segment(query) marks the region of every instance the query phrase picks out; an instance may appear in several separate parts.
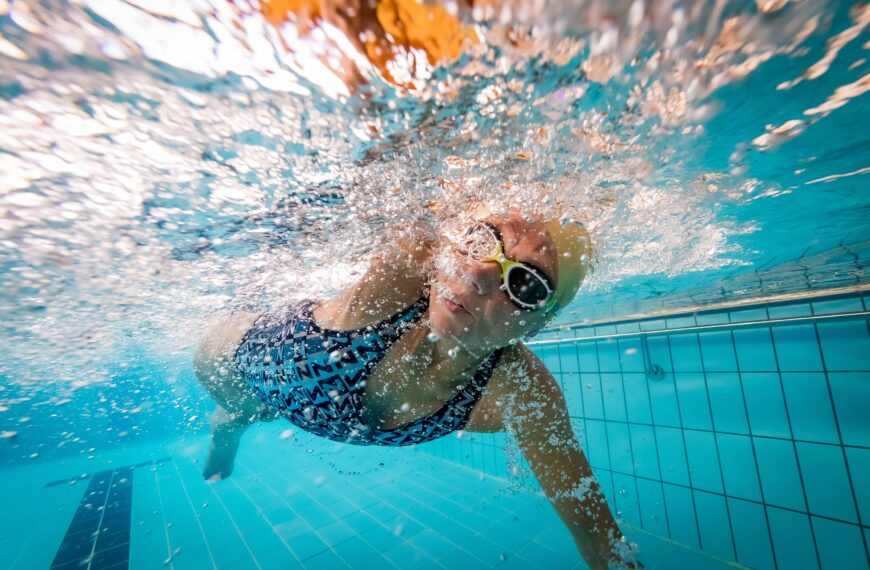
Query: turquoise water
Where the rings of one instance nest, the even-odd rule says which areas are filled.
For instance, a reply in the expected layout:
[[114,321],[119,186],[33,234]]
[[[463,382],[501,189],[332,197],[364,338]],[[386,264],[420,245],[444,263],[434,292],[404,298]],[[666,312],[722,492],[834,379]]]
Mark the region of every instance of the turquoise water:
[[[307,453],[304,445],[323,447],[323,443],[302,437],[301,447],[280,440],[280,427],[254,428],[231,479],[214,486],[203,483],[197,461],[207,443],[205,436],[188,438],[184,443],[140,445],[89,461],[76,458],[39,467],[24,467],[4,472],[5,482],[14,482],[17,493],[4,493],[4,503],[21,516],[3,522],[3,565],[9,568],[46,568],[70,555],[76,568],[79,562],[65,544],[77,543],[65,537],[67,526],[87,494],[88,478],[44,489],[44,479],[96,469],[120,471],[129,464],[147,463],[124,473],[132,489],[128,544],[108,548],[105,561],[96,553],[90,567],[175,568],[554,568],[583,568],[569,535],[545,499],[510,489],[505,482],[418,452],[403,450],[363,450],[345,447],[330,454],[334,461],[353,465],[353,474],[324,465],[322,452]],[[644,548],[648,567],[726,568],[731,566],[650,534],[638,530],[631,534]],[[100,554],[99,539],[84,542]],[[24,494],[39,498],[37,505],[24,499]],[[61,544],[59,552],[43,546]]]
[[[777,303],[545,332],[532,345],[562,387],[575,430],[612,507],[647,568],[866,568],[870,503],[870,429],[865,416],[870,393],[868,298],[851,295],[799,303]],[[99,437],[93,420],[68,422],[79,438],[21,430],[0,477],[6,513],[0,535],[3,568],[39,568],[70,558],[90,560],[91,568],[202,568],[585,568],[565,527],[542,496],[528,468],[505,434],[460,434],[411,448],[365,448],[327,442],[281,424],[257,425],[246,436],[233,476],[209,485],[200,476],[209,438],[196,409],[168,405],[166,395],[141,393],[143,414],[99,416]],[[107,401],[119,401],[137,389],[121,382],[92,391]],[[175,396],[208,410],[203,392],[193,388]],[[98,521],[82,514],[98,511],[106,542],[85,527]],[[58,421],[60,407],[34,422],[42,426]],[[32,451],[51,457],[26,461],[11,454]],[[79,411],[93,415],[96,403],[78,400]],[[117,544],[117,532],[130,538]]]
[[[207,320],[241,308],[262,310],[308,296],[330,296],[352,281],[395,224],[437,224],[474,202],[525,207],[585,221],[595,245],[594,272],[555,327],[529,343],[560,382],[573,423],[608,497],[648,568],[867,568],[868,392],[867,280],[868,242],[867,8],[851,2],[579,2],[508,12],[458,14],[482,39],[456,60],[404,69],[417,87],[403,90],[360,62],[361,84],[323,69],[316,54],[347,55],[347,49],[318,35],[302,42],[287,25],[276,33],[253,8],[217,1],[149,5],[140,1],[0,2],[0,479],[3,483],[0,567],[40,568],[64,561],[93,568],[420,567],[583,567],[573,544],[504,434],[452,437],[411,450],[341,449],[272,424],[247,433],[237,475],[211,486],[199,478],[213,405],[192,376],[192,353]],[[109,514],[106,543],[91,535]]]

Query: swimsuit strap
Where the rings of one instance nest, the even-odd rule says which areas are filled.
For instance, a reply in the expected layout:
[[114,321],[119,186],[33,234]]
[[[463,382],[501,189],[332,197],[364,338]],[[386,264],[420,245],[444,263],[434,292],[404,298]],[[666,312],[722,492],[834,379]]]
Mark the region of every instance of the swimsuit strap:
[[496,349],[477,370],[473,378],[439,409],[427,416],[389,430],[372,429],[370,436],[373,443],[395,446],[413,445],[442,437],[458,430],[464,429],[492,374],[505,349]]
[[500,348],[490,354],[476,371],[472,379],[455,395],[445,404],[445,408],[449,407],[467,414],[459,429],[461,429],[467,422],[474,407],[479,400],[501,357],[504,349]]

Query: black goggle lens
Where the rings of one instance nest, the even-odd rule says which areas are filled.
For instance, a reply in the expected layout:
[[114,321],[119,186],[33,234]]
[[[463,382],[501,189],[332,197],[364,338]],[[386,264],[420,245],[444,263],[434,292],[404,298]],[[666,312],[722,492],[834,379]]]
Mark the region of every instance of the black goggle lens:
[[525,269],[520,267],[513,267],[508,271],[507,280],[508,288],[516,299],[531,308],[535,308],[541,303],[547,300],[549,293],[547,286],[540,277]]

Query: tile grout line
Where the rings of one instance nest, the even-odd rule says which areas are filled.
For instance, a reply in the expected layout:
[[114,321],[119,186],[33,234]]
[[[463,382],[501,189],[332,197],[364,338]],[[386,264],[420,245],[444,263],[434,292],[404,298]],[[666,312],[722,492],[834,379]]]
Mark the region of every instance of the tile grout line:
[[[800,443],[805,443],[836,447],[845,447],[864,450],[870,450],[870,446],[851,444],[842,444],[816,440],[794,439],[773,435],[758,435],[750,433],[744,433],[692,427],[688,427],[680,428],[679,426],[663,424],[653,424],[611,419],[589,418],[590,421],[615,423],[655,428],[659,427],[677,429],[681,429],[687,431],[744,437],[751,437],[761,439]],[[745,374],[778,374],[775,372],[770,373],[748,372],[730,372],[726,373],[712,373],[715,374],[737,374],[741,375]],[[571,419],[580,420],[584,418],[576,416],[569,416]],[[810,374],[822,374],[818,372],[807,373]],[[679,374],[695,374],[694,372]],[[789,371],[788,374],[795,374]]]
[[[604,381],[603,374],[599,372],[599,381],[598,381],[601,406],[604,437],[608,462],[612,468],[612,463],[610,453],[611,445],[610,447],[609,435],[606,424],[607,420],[606,405],[604,399]],[[600,341],[595,341],[594,346],[596,365],[600,371],[601,367]],[[613,498],[614,508],[616,505],[616,494],[613,481],[612,472],[609,477],[610,485],[610,494]],[[607,496],[601,483],[596,475],[595,479],[606,499]]]
[[[686,472],[690,490],[689,494],[691,501],[694,523],[700,550],[703,550],[703,542],[701,538],[700,527],[698,520],[697,507],[693,490],[694,490],[689,463],[685,435],[685,428],[683,420],[682,406],[680,404],[679,390],[677,389],[676,372],[674,361],[673,351],[671,342],[672,334],[667,334],[666,336],[669,352],[670,364],[672,372],[671,373],[674,383],[674,388],[675,400],[679,422],[680,438],[682,442],[686,467]],[[695,339],[698,344],[698,351],[700,357],[700,342],[695,334]]]
[[[675,487],[679,487],[691,491],[696,491],[706,493],[712,495],[720,496],[726,499],[731,499],[759,505],[766,506],[798,514],[803,514],[847,525],[870,530],[870,526],[850,521],[816,513],[810,513],[797,509],[776,504],[766,503],[760,500],[752,499],[745,497],[732,495],[698,487],[678,483],[668,482],[664,483]],[[631,476],[631,474],[601,467],[597,467],[593,469],[608,471],[618,475]],[[658,482],[658,480],[648,477],[637,475],[637,478],[653,482]]]
[[[670,522],[665,500],[664,480],[662,471],[657,439],[655,432],[655,413],[653,408],[650,387],[650,378],[646,374],[645,383],[649,407],[651,424],[649,424],[653,446],[655,451],[656,465],[659,476],[658,480],[662,501],[662,508],[664,515],[666,530],[669,538],[671,534]],[[645,356],[651,363],[652,355],[648,343],[641,347],[642,350],[648,351]],[[669,359],[670,361],[670,347],[668,342]],[[674,384],[674,393],[676,398],[676,387]],[[629,424],[629,432],[631,432],[631,424]],[[643,521],[641,521],[641,527],[644,528]],[[671,371],[672,376],[674,371]],[[635,475],[639,478],[641,476]]]
[[[406,497],[426,508],[445,518],[451,518],[451,515],[445,513],[420,501],[420,500],[400,490],[396,490],[397,493]],[[426,529],[427,527],[424,523],[408,513],[396,508],[390,503],[382,499],[381,498],[380,503],[395,509],[400,514],[398,515],[408,518]],[[464,549],[459,545],[454,543],[453,541],[442,535],[438,534],[440,536],[460,550],[476,558],[482,562],[476,555]],[[458,526],[464,526],[472,536],[480,534],[472,528],[456,521]],[[431,559],[426,552],[419,549],[416,545],[410,544],[413,547],[435,563],[440,562],[436,559]],[[439,497],[447,500],[460,508],[464,508],[464,506],[439,494]],[[375,518],[375,520],[379,525],[389,531],[394,530]],[[402,542],[408,542],[412,539],[402,539]],[[424,476],[431,478],[430,474],[423,473]]]
[[[243,466],[251,475],[265,487],[283,503],[289,510],[293,512],[297,519],[302,520],[307,526],[309,531],[313,534],[322,542],[327,546],[327,550],[332,550],[328,543],[320,535],[314,527],[305,517],[300,515],[296,509],[279,493],[270,485],[265,482],[249,468]],[[281,539],[291,552],[299,561],[301,565],[305,566],[307,560],[322,553],[321,551],[303,560],[295,551],[290,544],[283,539],[280,535],[278,535],[270,521],[270,525],[275,533]],[[346,565],[348,563],[337,553],[335,553]],[[262,510],[258,506],[258,511]],[[294,482],[285,479],[285,481]]]
[[[793,439],[791,443],[800,483],[801,491],[806,511],[806,515],[818,567],[823,568],[821,561],[821,556],[815,534],[815,530],[812,521],[804,482],[800,466],[800,460],[797,451],[797,444]],[[770,332],[770,340],[777,368],[777,376],[781,391],[786,414],[787,423],[789,430],[789,434],[793,437],[794,435],[788,413],[786,395],[782,384],[780,359],[773,328],[766,329]],[[759,469],[759,484],[763,487],[763,480]],[[747,409],[747,421],[750,414]],[[811,313],[813,310],[811,304],[810,306]],[[752,431],[751,424],[748,428]],[[831,403],[833,409],[833,401]]]
[[218,494],[213,485],[208,485],[209,488],[212,494],[226,513],[229,518],[230,522],[235,530],[245,548],[249,554],[256,567],[260,570],[262,570],[262,567],[251,549],[229,509],[226,506],[221,496]]
[[[844,442],[837,412],[837,408],[830,382],[829,373],[819,332],[818,324],[814,323],[813,327],[821,361],[832,412],[842,455],[844,468],[846,474],[853,505],[854,506],[859,527],[864,527],[862,516],[856,493]],[[868,547],[868,538],[866,532],[860,532],[863,543],[866,558],[870,561],[870,547]],[[868,327],[870,327],[870,320],[868,320]]]
[[[413,497],[399,490],[398,493],[406,497],[412,501],[422,506],[429,508],[444,517],[449,518],[449,515],[442,513]],[[441,537],[453,545],[457,549],[462,551],[476,559],[481,563],[486,563],[473,553],[468,551],[448,538],[438,533],[437,534]],[[424,528],[429,528],[421,521],[406,513],[398,511],[404,516],[415,522]],[[431,557],[425,552],[420,551],[428,558],[434,561],[438,560]],[[465,527],[475,534],[479,534],[469,527]],[[406,542],[411,539],[406,539],[405,542]],[[411,545],[418,549],[415,545]]]
[[[298,562],[301,567],[305,563],[289,543],[277,531],[275,526],[269,518],[253,500],[247,492],[239,485],[238,480],[231,480],[234,484],[252,504],[267,523],[272,531],[276,536],[285,546],[291,554]],[[313,527],[276,491],[271,486],[266,484],[259,476],[241,462],[237,462],[236,471],[240,466],[252,476],[254,480],[260,483],[279,499],[293,514],[296,518],[304,521],[313,532]]]
[[165,516],[165,511],[159,479],[159,474],[156,468],[153,472],[154,474],[156,487],[157,489],[158,501],[160,508],[160,513],[165,537],[168,550],[167,552],[168,556],[164,564],[168,564],[170,570],[174,570],[174,559],[173,548],[170,539]]
[[[756,478],[759,488],[759,494],[761,498],[761,504],[765,522],[773,565],[775,570],[779,569],[773,532],[771,527],[768,506],[765,500],[760,471],[758,464],[755,442],[750,434],[748,438],[755,469]],[[747,430],[750,430],[749,423],[749,414],[745,404],[745,392],[743,382],[743,376],[739,359],[736,348],[736,340],[733,329],[730,333],[731,340],[735,351],[735,362],[738,370],[737,375],[738,386],[739,386],[744,409],[744,414],[747,425]],[[774,340],[771,329],[767,329],[771,350],[774,350],[773,346]],[[723,487],[723,492],[728,493],[727,487]],[[715,429],[715,417],[712,423]],[[729,321],[732,318],[729,312]],[[728,501],[727,495],[725,500]],[[768,315],[767,308],[765,310]]]
[[[638,524],[642,527],[643,516],[643,512],[640,500],[640,494],[637,482],[637,478],[635,473],[636,467],[636,462],[634,452],[634,442],[632,441],[630,428],[627,424],[626,429],[628,439],[631,462],[632,479],[633,479],[635,494],[635,503],[637,507],[638,517]],[[616,344],[619,354],[620,382],[622,389],[623,403],[626,413],[626,422],[629,418],[629,407],[625,384],[625,377],[622,364],[622,347],[617,339]],[[613,501],[616,503],[616,496]]]
[[[700,362],[703,376],[705,395],[710,416],[710,426],[715,429],[715,423],[710,395],[708,378],[704,361],[704,349],[700,334],[698,332],[698,339],[699,353],[701,357]],[[732,557],[734,561],[738,561],[738,557],[732,519],[731,510],[728,500],[723,498],[723,502],[725,507],[729,531]],[[725,490],[725,484],[724,473],[722,467],[722,460],[717,439],[714,432],[711,438],[713,441],[722,490],[724,496]],[[737,360],[736,348],[733,343],[733,334],[728,336],[732,340],[730,347],[736,366]],[[730,322],[730,313],[728,316]]]
[[197,513],[186,485],[178,467],[177,463],[173,461],[176,473],[180,482],[186,498],[193,514],[198,528],[202,537],[213,569],[217,569],[217,564],[214,558],[211,547],[206,536],[201,520]]
[[[287,550],[296,560],[302,566],[302,561],[286,540],[275,530],[275,526],[270,519],[254,501],[243,487],[238,484],[238,480],[234,479],[229,479],[236,487],[254,507],[259,515],[265,520],[273,534],[282,542]],[[247,467],[240,465],[246,470],[250,471]],[[294,515],[298,516],[298,514],[293,510]]]

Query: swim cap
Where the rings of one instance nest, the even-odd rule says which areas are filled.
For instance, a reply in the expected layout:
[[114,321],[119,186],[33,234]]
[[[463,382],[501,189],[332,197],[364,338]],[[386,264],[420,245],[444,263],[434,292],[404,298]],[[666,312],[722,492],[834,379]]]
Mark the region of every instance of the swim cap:
[[587,232],[583,225],[577,222],[569,222],[563,225],[560,220],[551,220],[544,223],[553,238],[555,244],[558,263],[558,276],[555,294],[558,305],[557,311],[565,308],[572,300],[576,294],[587,272],[591,250],[591,243]]

